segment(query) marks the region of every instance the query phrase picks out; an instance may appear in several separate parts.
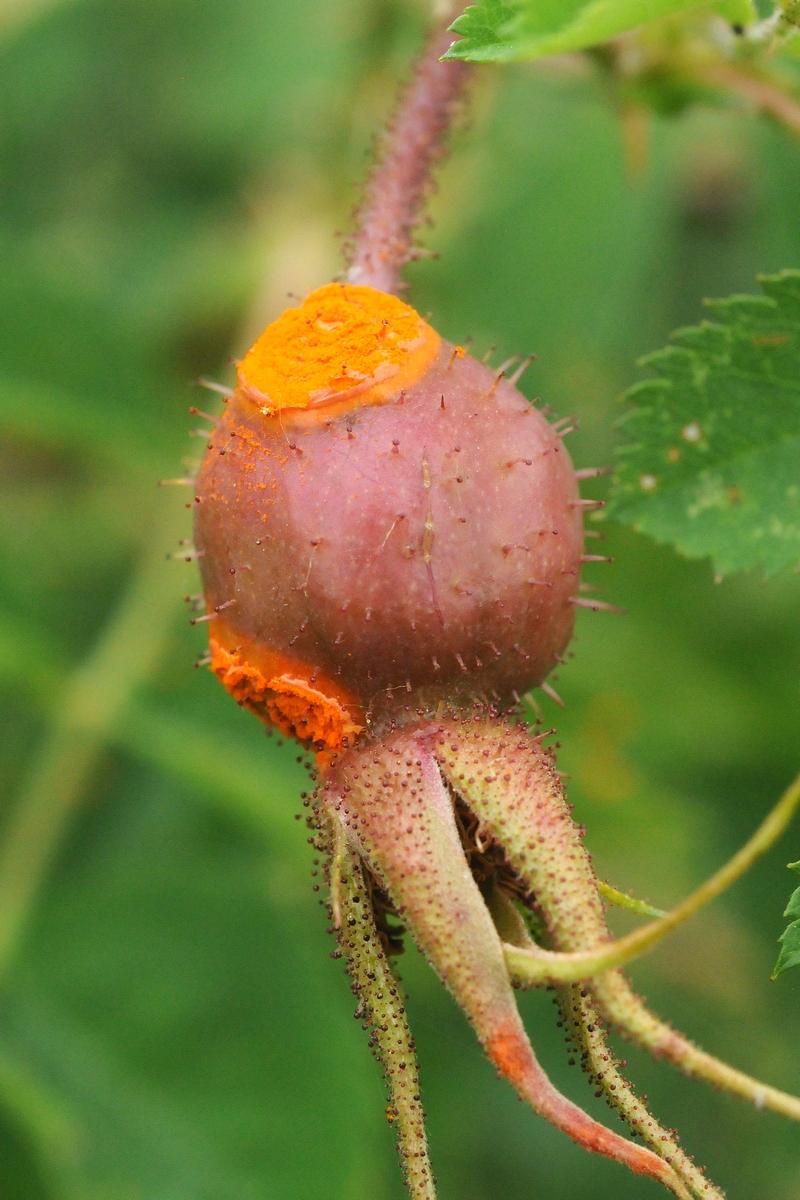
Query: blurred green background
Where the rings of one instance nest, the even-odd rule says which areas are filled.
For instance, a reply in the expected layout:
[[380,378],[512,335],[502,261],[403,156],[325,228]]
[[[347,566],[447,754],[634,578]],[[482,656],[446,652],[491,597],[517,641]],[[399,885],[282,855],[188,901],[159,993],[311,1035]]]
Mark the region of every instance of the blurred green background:
[[[319,905],[298,795],[306,779],[295,749],[270,740],[193,661],[203,654],[202,626],[190,629],[183,594],[197,590],[195,565],[165,559],[191,531],[184,489],[155,487],[201,453],[186,406],[214,402],[190,384],[200,372],[231,383],[230,361],[295,295],[332,277],[375,132],[422,31],[425,7],[395,0],[20,0],[0,6],[0,408],[0,703],[3,824],[0,828],[0,1197],[16,1200],[400,1200],[402,1193],[380,1082]],[[524,387],[582,423],[570,443],[577,466],[609,464],[620,390],[636,378],[635,359],[702,314],[701,297],[753,289],[755,273],[800,266],[800,143],[742,110],[708,109],[654,124],[645,171],[628,170],[620,124],[594,74],[576,63],[480,70],[467,117],[441,175],[428,241],[442,256],[412,268],[410,299],[449,338],[507,354],[538,352]],[[556,684],[568,707],[542,706],[561,732],[561,764],[601,876],[666,907],[735,850],[799,768],[800,577],[713,579],[710,569],[609,524],[607,548],[618,560],[587,575],[630,615],[580,614],[573,660]],[[464,1019],[412,949],[399,961],[421,1056],[423,1091],[442,1200],[625,1200],[661,1194],[654,1184],[582,1152],[524,1108],[482,1059]],[[798,828],[731,893],[631,972],[654,1006],[707,1048],[780,1087],[800,1091],[800,972],[768,982],[800,837]],[[733,1199],[800,1200],[800,1133],[785,1120],[754,1112],[628,1050],[630,1075]],[[558,1084],[604,1119],[612,1119],[563,1054],[548,996],[521,997],[535,1045]]]

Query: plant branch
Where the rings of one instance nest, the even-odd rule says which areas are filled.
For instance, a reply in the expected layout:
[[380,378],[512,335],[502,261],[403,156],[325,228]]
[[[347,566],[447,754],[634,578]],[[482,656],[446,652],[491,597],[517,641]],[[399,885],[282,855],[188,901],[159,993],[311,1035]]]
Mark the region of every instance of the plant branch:
[[456,103],[471,72],[468,64],[458,61],[438,61],[455,39],[441,25],[435,30],[410,82],[401,96],[396,115],[384,136],[377,165],[367,185],[365,198],[358,214],[358,230],[355,234],[347,279],[352,282],[395,294],[400,286],[400,271],[413,255],[411,236],[420,219],[421,210],[430,188],[432,169],[443,153],[442,143],[452,121]]
[[800,774],[790,786],[750,840],[721,868],[671,912],[618,940],[609,942],[587,951],[560,953],[539,948],[524,950],[507,945],[503,948],[510,975],[517,983],[530,986],[578,982],[622,966],[652,949],[667,935],[733,884],[770,848],[787,827],[800,803]]
[[727,91],[755,105],[775,119],[796,135],[800,135],[800,105],[775,82],[732,65],[706,66],[699,74],[701,81],[713,87]]
[[[722,1195],[704,1176],[681,1147],[674,1131],[669,1131],[655,1119],[618,1068],[627,1065],[617,1060],[607,1041],[604,1027],[593,998],[578,984],[559,987],[554,1001],[560,1009],[570,1051],[580,1058],[580,1065],[589,1078],[589,1082],[626,1123],[634,1134],[641,1136],[655,1153],[669,1162],[691,1193],[705,1200],[722,1200]],[[519,947],[536,946],[531,933],[538,937],[547,936],[543,924],[528,906],[524,917],[493,876],[481,889],[501,939]]]
[[617,971],[602,975],[591,983],[591,991],[603,1016],[655,1056],[666,1060],[690,1077],[702,1078],[716,1087],[737,1095],[754,1104],[757,1109],[768,1109],[800,1122],[800,1099],[748,1076],[704,1051],[649,1011],[641,999],[632,990],[627,980]]

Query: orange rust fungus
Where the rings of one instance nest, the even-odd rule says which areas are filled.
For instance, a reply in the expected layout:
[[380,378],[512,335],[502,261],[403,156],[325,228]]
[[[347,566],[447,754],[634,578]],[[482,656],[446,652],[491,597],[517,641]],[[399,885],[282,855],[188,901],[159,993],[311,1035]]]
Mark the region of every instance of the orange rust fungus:
[[[352,719],[350,709],[342,698],[329,694],[303,677],[301,665],[297,674],[286,670],[267,675],[243,655],[240,649],[229,651],[212,635],[209,639],[211,658],[210,669],[239,704],[249,709],[262,719],[275,725],[286,738],[293,737],[331,751],[340,750],[346,739],[351,740],[364,728]],[[316,679],[324,687],[327,681]]]
[[369,287],[334,283],[315,289],[298,307],[290,308],[268,326],[239,364],[239,389],[267,413],[288,409],[310,410],[325,409],[348,401],[347,406],[384,403],[419,380],[438,353],[441,337],[412,308],[394,296]]
[[523,1088],[528,1081],[530,1072],[531,1052],[514,1027],[500,1029],[493,1034],[486,1046],[487,1055],[503,1076],[518,1088]]

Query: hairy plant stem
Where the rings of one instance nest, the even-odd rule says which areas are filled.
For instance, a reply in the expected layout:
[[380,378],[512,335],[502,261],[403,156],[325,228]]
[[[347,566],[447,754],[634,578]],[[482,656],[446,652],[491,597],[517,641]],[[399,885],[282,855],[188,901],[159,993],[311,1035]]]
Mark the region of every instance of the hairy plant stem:
[[524,950],[510,946],[506,947],[506,960],[511,976],[521,983],[533,985],[579,982],[594,977],[632,961],[653,948],[668,934],[733,884],[769,849],[785,830],[800,804],[800,775],[793,782],[747,843],[721,868],[671,912],[616,941],[606,941],[589,950],[570,953],[560,953],[539,948]]
[[[699,1078],[752,1102],[759,1109],[769,1109],[795,1120],[800,1120],[800,1099],[746,1075],[704,1051],[649,1011],[620,972],[601,967],[596,975],[586,970],[586,964],[608,961],[618,947],[631,943],[630,937],[613,943],[596,923],[579,921],[574,924],[578,942],[594,942],[596,949],[582,952],[559,952],[517,939],[503,948],[512,979],[520,986],[557,986],[582,980],[585,986],[581,993],[592,995],[602,1016],[655,1056],[666,1060],[689,1076]],[[668,916],[637,931],[648,935],[643,947],[648,950],[654,943],[741,876],[774,842],[785,829],[800,802],[800,777],[796,778],[747,844],[722,868]],[[539,898],[539,890],[518,861],[517,868]],[[587,936],[594,923],[593,936]]]
[[722,1193],[705,1179],[703,1173],[681,1147],[674,1131],[667,1130],[652,1115],[619,1069],[624,1063],[619,1062],[608,1044],[600,1015],[589,992],[576,983],[559,989],[556,1001],[590,1083],[596,1086],[595,1096],[603,1096],[634,1134],[638,1135],[672,1166],[694,1195],[710,1200],[714,1197],[721,1197]]
[[453,42],[453,36],[441,24],[432,34],[411,80],[401,96],[396,114],[384,136],[377,165],[367,184],[365,198],[358,214],[358,229],[353,239],[347,281],[394,293],[400,288],[400,270],[415,254],[411,242],[413,231],[420,221],[422,207],[430,189],[432,169],[443,153],[443,140],[450,126],[456,104],[471,73],[470,65],[459,61],[439,62],[441,57]]
[[753,1078],[705,1052],[648,1010],[643,1001],[634,993],[625,977],[615,971],[594,978],[588,986],[603,1016],[638,1044],[658,1058],[663,1058],[690,1077],[701,1078],[716,1087],[736,1095],[754,1104],[758,1110],[768,1109],[800,1122],[800,1099]]
[[[596,878],[567,805],[560,782],[548,753],[519,735],[520,727],[475,720],[462,736],[443,725],[438,743],[440,768],[479,822],[479,838],[503,850],[505,872],[511,869],[537,938],[563,951],[585,948],[608,936]],[[722,1195],[678,1145],[677,1137],[657,1122],[619,1071],[588,987],[559,987],[557,996],[572,1044],[577,1048],[583,1067],[624,1121],[670,1167],[670,1176],[661,1180],[676,1196],[720,1200]],[[535,952],[530,939],[520,935],[500,897],[489,892],[488,904],[502,937],[513,936],[519,954]]]
[[406,1018],[401,989],[389,966],[374,919],[369,889],[366,884],[361,863],[348,847],[340,818],[320,804],[317,815],[320,834],[319,847],[327,850],[331,901],[331,913],[341,953],[345,956],[358,1004],[355,1015],[371,1028],[370,1046],[383,1066],[390,1101],[386,1110],[388,1119],[397,1132],[397,1148],[411,1200],[435,1200],[435,1185],[430,1164],[420,1095],[415,1047]]
[[[603,1096],[635,1136],[640,1136],[691,1185],[691,1193],[707,1200],[721,1194],[704,1179],[702,1169],[697,1168],[680,1146],[674,1131],[668,1131],[657,1122],[619,1069],[627,1064],[617,1059],[607,1042],[602,1019],[588,990],[577,984],[555,988],[554,1003],[559,1006],[568,1049],[579,1057],[581,1067],[596,1090],[595,1097]],[[531,931],[540,940],[547,937],[544,923],[531,908],[526,908],[524,921],[513,901],[493,881],[484,893],[501,937],[522,948],[534,946]],[[570,1058],[570,1065],[575,1064],[575,1058]]]
[[146,679],[162,653],[171,622],[178,610],[178,581],[164,556],[185,530],[186,512],[175,496],[161,500],[162,511],[156,523],[148,519],[145,550],[122,600],[89,658],[69,678],[58,701],[53,722],[29,776],[7,820],[0,842],[0,982],[6,976],[33,910],[41,885],[54,859],[110,735],[137,687]]

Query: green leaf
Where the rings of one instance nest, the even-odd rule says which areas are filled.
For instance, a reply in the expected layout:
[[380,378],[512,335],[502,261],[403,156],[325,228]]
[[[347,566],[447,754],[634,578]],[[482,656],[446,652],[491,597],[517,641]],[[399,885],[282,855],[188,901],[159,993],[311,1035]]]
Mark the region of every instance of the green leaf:
[[485,61],[502,61],[515,57],[509,51],[514,42],[503,37],[504,31],[520,17],[520,5],[500,2],[502,0],[484,0],[480,3],[469,6],[449,29],[461,35],[461,40],[453,44],[444,57],[448,59],[463,59],[474,62]]
[[581,50],[601,43],[644,24],[688,9],[701,7],[721,14],[734,24],[747,25],[754,19],[755,13],[750,0],[717,0],[711,3],[699,3],[695,0],[554,0],[483,0],[478,4],[469,6],[450,28],[462,37],[448,51],[445,57],[477,62],[526,60]]
[[790,924],[778,940],[782,943],[782,948],[777,962],[771,977],[774,980],[787,970],[800,965],[800,919]]
[[659,375],[631,388],[626,396],[634,405],[620,423],[629,440],[620,449],[620,463],[607,513],[660,542],[673,543],[686,557],[712,556],[717,572],[724,574],[760,565],[767,576],[800,561],[800,270],[760,278],[765,296],[739,296],[707,303],[718,320],[675,332],[670,346],[642,360]]
[[[773,980],[786,971],[800,964],[800,887],[794,891],[783,916],[794,918],[779,939],[782,945],[780,953],[771,977]],[[800,861],[788,864],[789,868],[800,874]]]

